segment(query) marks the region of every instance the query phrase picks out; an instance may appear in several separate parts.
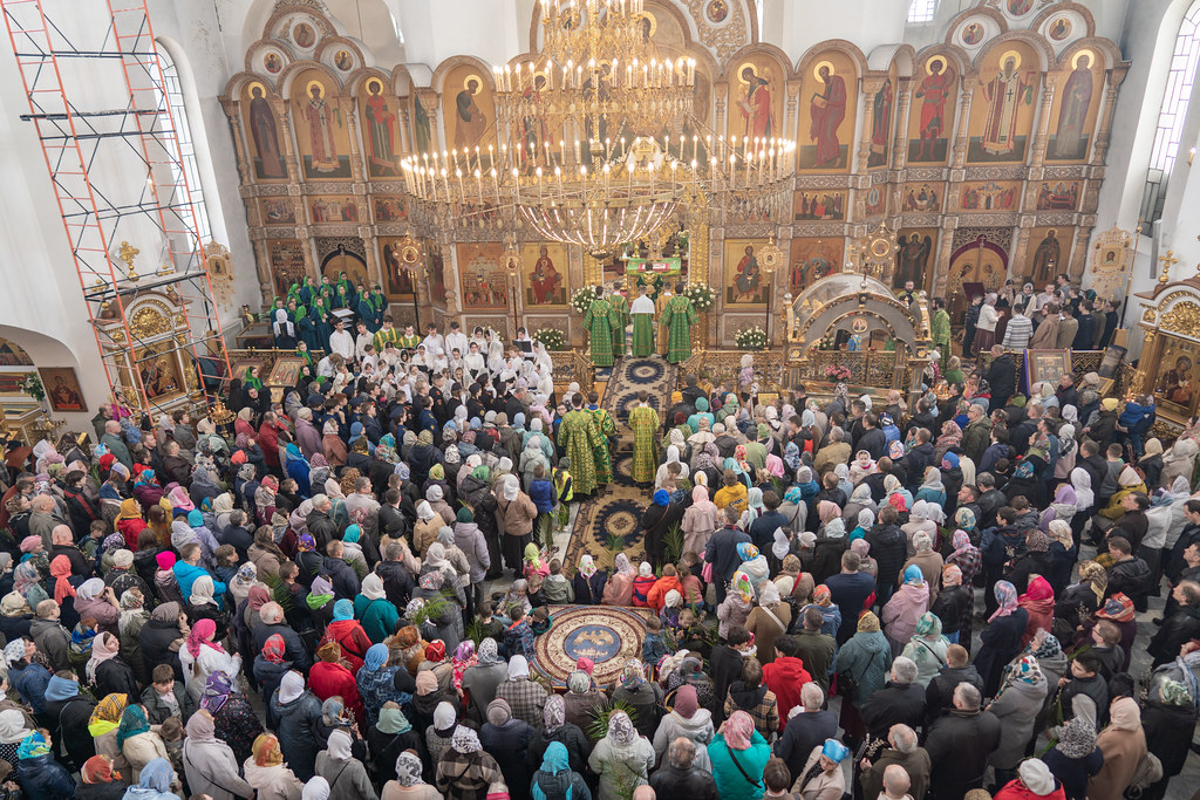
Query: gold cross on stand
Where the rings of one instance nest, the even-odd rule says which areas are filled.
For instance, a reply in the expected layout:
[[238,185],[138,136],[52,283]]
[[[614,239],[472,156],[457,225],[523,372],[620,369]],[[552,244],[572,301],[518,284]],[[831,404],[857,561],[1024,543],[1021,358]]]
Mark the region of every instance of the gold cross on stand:
[[1158,279],[1161,284],[1165,284],[1169,282],[1169,278],[1168,274],[1170,267],[1175,264],[1179,263],[1179,259],[1174,256],[1173,250],[1168,250],[1167,253],[1159,258],[1160,263],[1163,265],[1162,272]]

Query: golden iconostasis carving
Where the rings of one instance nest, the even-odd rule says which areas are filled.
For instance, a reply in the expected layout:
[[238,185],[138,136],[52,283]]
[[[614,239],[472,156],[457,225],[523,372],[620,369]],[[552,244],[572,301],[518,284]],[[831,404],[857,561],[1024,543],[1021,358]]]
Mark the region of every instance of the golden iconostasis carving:
[[[884,225],[896,235],[894,278],[947,297],[965,283],[1042,280],[1051,272],[1083,274],[1118,87],[1128,66],[1114,42],[1096,36],[1091,13],[1079,3],[982,0],[953,19],[940,43],[920,51],[900,44],[882,67],[847,40],[830,40],[793,55],[758,41],[752,2],[741,0],[646,0],[646,37],[662,58],[695,58],[695,121],[690,130],[649,132],[656,136],[792,137],[798,152],[792,208],[771,217],[760,210],[712,209],[700,279],[721,288],[718,312],[757,320],[773,292],[798,294],[817,278],[844,268],[849,243]],[[589,255],[517,231],[521,269],[503,269],[504,234],[495,211],[465,202],[455,230],[427,231],[404,190],[399,161],[414,153],[495,147],[499,140],[493,67],[468,54],[451,57],[418,81],[402,66],[383,65],[311,7],[280,6],[246,56],[246,70],[231,78],[222,99],[236,143],[247,211],[264,297],[283,294],[292,283],[330,270],[329,242],[361,239],[362,247],[343,247],[368,284],[378,283],[391,300],[457,316],[467,308],[483,309],[502,325],[518,313],[561,312],[572,291],[599,278]],[[575,137],[570,120],[542,120],[521,133],[524,142],[540,143]],[[423,238],[423,269],[405,271],[394,262],[394,244],[408,234]],[[774,236],[786,256],[785,268],[760,273],[756,252]],[[541,41],[538,10],[531,21],[531,46]],[[620,277],[609,262],[603,279]],[[640,125],[631,115],[620,130]]]

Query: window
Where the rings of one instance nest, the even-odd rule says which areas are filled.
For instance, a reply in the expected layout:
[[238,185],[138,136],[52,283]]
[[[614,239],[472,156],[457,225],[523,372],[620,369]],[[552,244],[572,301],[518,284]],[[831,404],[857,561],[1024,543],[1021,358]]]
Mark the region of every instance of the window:
[[[172,160],[171,167],[175,184],[182,184],[185,178],[194,208],[196,224],[199,230],[200,242],[210,241],[212,237],[208,213],[204,199],[202,182],[196,156],[195,145],[188,119],[184,96],[177,65],[161,43],[157,48],[163,72],[166,105],[159,101],[159,124],[161,130],[168,131],[172,129],[172,118],[182,160],[182,174],[179,165]],[[184,196],[180,193],[174,198],[159,197],[161,202],[182,204]],[[185,223],[190,226],[191,221],[181,208],[180,213]],[[166,113],[169,106],[170,114]]]
[[1149,168],[1140,217],[1145,228],[1161,217],[1168,183],[1180,147],[1184,124],[1200,58],[1200,1],[1191,8],[1182,22],[1173,53],[1151,153]]
[[908,13],[908,23],[929,23],[934,20],[937,6],[937,0],[913,0]]

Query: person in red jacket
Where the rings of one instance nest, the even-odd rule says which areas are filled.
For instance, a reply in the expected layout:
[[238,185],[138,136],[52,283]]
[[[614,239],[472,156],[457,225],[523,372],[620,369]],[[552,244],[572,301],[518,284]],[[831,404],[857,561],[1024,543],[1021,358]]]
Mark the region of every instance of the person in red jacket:
[[791,709],[797,706],[803,706],[802,693],[803,686],[813,680],[801,660],[797,655],[798,649],[795,637],[785,635],[777,638],[774,645],[775,653],[773,662],[763,665],[764,683],[776,696],[778,708],[780,734],[785,729]]
[[355,676],[341,661],[341,649],[337,642],[330,641],[319,647],[317,653],[319,660],[310,670],[309,679],[309,686],[315,696],[323,702],[331,697],[339,696],[347,710],[353,712],[361,727],[365,722],[365,710],[357,688]]
[[363,664],[366,652],[371,647],[372,642],[359,622],[354,619],[353,604],[351,600],[343,598],[334,604],[332,621],[328,626],[318,646],[334,641],[340,648],[340,658],[345,660],[354,677]]
[[1023,761],[1018,769],[1019,778],[1009,782],[994,795],[994,800],[1066,800],[1066,794],[1062,783],[1054,777],[1047,765],[1039,759],[1034,758]]
[[264,419],[258,431],[257,441],[264,454],[264,461],[269,470],[274,473],[279,474],[280,467],[279,450],[279,428],[276,415],[271,411],[264,413]]
[[647,607],[649,593],[656,583],[657,579],[650,564],[644,561],[639,566],[638,576],[634,578],[632,590],[632,602],[635,607]]
[[[681,596],[685,596],[683,585],[677,576],[676,567],[672,564],[666,564],[663,568],[663,575],[653,585],[647,594],[647,605],[657,611],[661,611],[664,606],[667,593],[672,590],[678,591]],[[635,588],[637,583],[635,579]]]

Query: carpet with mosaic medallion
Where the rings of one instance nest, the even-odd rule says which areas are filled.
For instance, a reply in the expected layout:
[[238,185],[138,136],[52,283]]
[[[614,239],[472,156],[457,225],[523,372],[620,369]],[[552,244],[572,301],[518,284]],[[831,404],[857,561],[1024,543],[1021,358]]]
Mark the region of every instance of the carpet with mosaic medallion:
[[602,606],[551,606],[552,629],[536,638],[532,667],[547,679],[554,688],[563,689],[579,658],[586,657],[592,660],[595,666],[593,677],[600,686],[607,686],[614,682],[630,659],[640,659],[649,611],[645,609]]
[[601,568],[610,568],[613,555],[607,549],[610,533],[624,538],[626,555],[636,565],[644,552],[637,523],[649,502],[648,487],[634,484],[631,477],[633,433],[628,427],[629,407],[640,391],[648,391],[650,404],[661,416],[669,405],[670,394],[677,385],[677,367],[660,358],[638,358],[626,357],[616,361],[600,404],[614,417],[618,430],[618,443],[613,456],[614,482],[580,504],[565,561],[571,571],[584,553],[591,554]]

